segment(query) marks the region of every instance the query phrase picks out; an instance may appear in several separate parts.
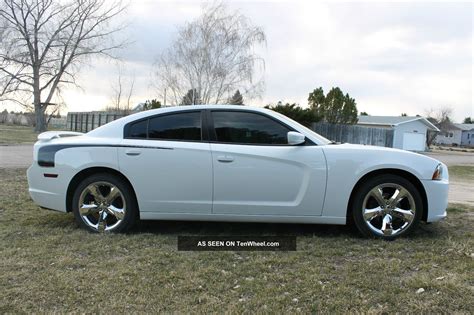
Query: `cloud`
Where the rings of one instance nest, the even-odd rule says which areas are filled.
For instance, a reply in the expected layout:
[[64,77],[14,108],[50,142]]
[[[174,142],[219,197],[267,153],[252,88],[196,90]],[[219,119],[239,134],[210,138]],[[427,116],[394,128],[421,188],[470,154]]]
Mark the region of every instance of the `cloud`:
[[[379,115],[420,114],[427,108],[448,105],[454,108],[454,118],[458,121],[469,115],[474,117],[473,98],[472,60],[473,48],[473,3],[425,2],[337,2],[325,3],[314,1],[231,1],[229,7],[239,10],[250,18],[254,24],[263,27],[267,35],[267,47],[258,50],[266,60],[266,91],[261,100],[256,100],[250,103],[260,106],[280,100],[299,103],[305,106],[309,92],[321,85],[327,92],[332,86],[338,86],[357,100],[359,110]],[[131,2],[125,18],[131,25],[121,36],[130,38],[134,42],[119,54],[124,62],[127,79],[135,78],[136,91],[133,101],[138,102],[157,97],[151,85],[152,65],[157,55],[170,46],[179,26],[199,16],[203,4],[199,1],[163,1],[141,0]],[[66,94],[70,110],[99,109],[104,107],[112,95],[111,85],[116,79],[116,70],[113,63],[95,59],[92,66],[84,69],[79,76],[84,92],[70,88]]]

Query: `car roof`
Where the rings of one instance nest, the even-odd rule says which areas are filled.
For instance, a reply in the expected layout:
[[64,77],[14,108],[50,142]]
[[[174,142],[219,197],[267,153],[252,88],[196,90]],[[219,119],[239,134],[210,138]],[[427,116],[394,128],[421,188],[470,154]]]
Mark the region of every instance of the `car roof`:
[[176,106],[164,107],[157,109],[148,110],[123,117],[93,130],[86,134],[89,137],[116,138],[123,138],[123,128],[127,123],[156,115],[168,113],[173,113],[191,110],[202,110],[206,109],[219,110],[229,110],[248,111],[264,113],[268,115],[279,119],[300,132],[302,132],[314,142],[320,144],[328,144],[330,141],[304,126],[275,111],[260,107],[255,107],[239,105],[186,105],[182,106]]
[[275,115],[275,112],[264,108],[239,105],[224,105],[220,104],[218,105],[191,105],[169,106],[143,111],[129,115],[113,121],[107,124],[93,130],[88,133],[89,136],[97,136],[102,137],[113,136],[117,129],[122,129],[124,125],[130,122],[152,116],[167,113],[172,113],[193,110],[213,109],[249,111],[259,112],[263,112],[271,115]]

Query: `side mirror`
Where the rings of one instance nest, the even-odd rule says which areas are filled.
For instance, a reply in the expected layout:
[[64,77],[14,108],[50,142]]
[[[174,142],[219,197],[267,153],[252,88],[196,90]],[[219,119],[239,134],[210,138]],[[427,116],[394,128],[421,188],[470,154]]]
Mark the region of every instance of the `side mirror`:
[[290,145],[297,145],[301,144],[305,142],[305,136],[299,132],[291,131],[287,133],[287,138],[289,146]]

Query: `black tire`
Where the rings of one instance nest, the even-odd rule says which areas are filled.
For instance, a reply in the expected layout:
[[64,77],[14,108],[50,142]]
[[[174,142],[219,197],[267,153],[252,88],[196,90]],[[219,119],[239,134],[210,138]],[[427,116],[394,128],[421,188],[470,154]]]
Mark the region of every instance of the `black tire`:
[[[424,210],[421,195],[417,188],[408,180],[400,176],[390,174],[374,176],[364,182],[357,190],[351,206],[352,218],[355,225],[361,234],[365,236],[392,240],[398,237],[407,235],[415,229],[421,219]],[[399,191],[401,196],[405,195],[408,197],[402,198],[394,198],[395,201],[389,205],[389,198],[394,196],[395,191]],[[382,192],[383,199],[376,198],[375,195],[380,196],[377,192]],[[380,207],[381,201],[386,202],[384,208]],[[401,199],[395,206],[391,205]],[[367,220],[363,217],[365,212]],[[400,229],[396,234],[397,227]]]
[[[72,208],[76,221],[81,227],[93,232],[125,232],[132,228],[138,219],[138,205],[132,189],[129,184],[119,177],[108,173],[98,173],[90,176],[84,179],[75,189],[72,202]],[[81,213],[79,203],[96,206],[90,214]],[[111,195],[112,187],[117,188],[120,194],[111,201],[109,207],[107,206],[106,197]],[[103,200],[104,204],[97,202],[89,187],[99,187],[99,198]],[[113,209],[122,210],[122,212],[113,212],[108,209]],[[103,221],[102,212],[107,212]],[[97,224],[97,229],[92,226],[93,222]],[[85,203],[86,199],[88,199],[89,203]],[[96,209],[102,209],[100,212]]]

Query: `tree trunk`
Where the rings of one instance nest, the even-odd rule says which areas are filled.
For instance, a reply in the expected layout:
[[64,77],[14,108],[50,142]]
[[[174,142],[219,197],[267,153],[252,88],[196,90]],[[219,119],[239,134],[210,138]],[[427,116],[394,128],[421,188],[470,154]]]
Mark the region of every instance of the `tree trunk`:
[[46,131],[46,127],[45,114],[46,105],[41,104],[41,95],[39,77],[39,67],[33,67],[33,99],[35,115],[35,125],[34,132],[40,133]]
[[35,126],[34,131],[38,133],[40,133],[46,131],[46,127],[45,114],[43,109],[40,103],[36,104],[36,101],[34,106],[35,110]]

